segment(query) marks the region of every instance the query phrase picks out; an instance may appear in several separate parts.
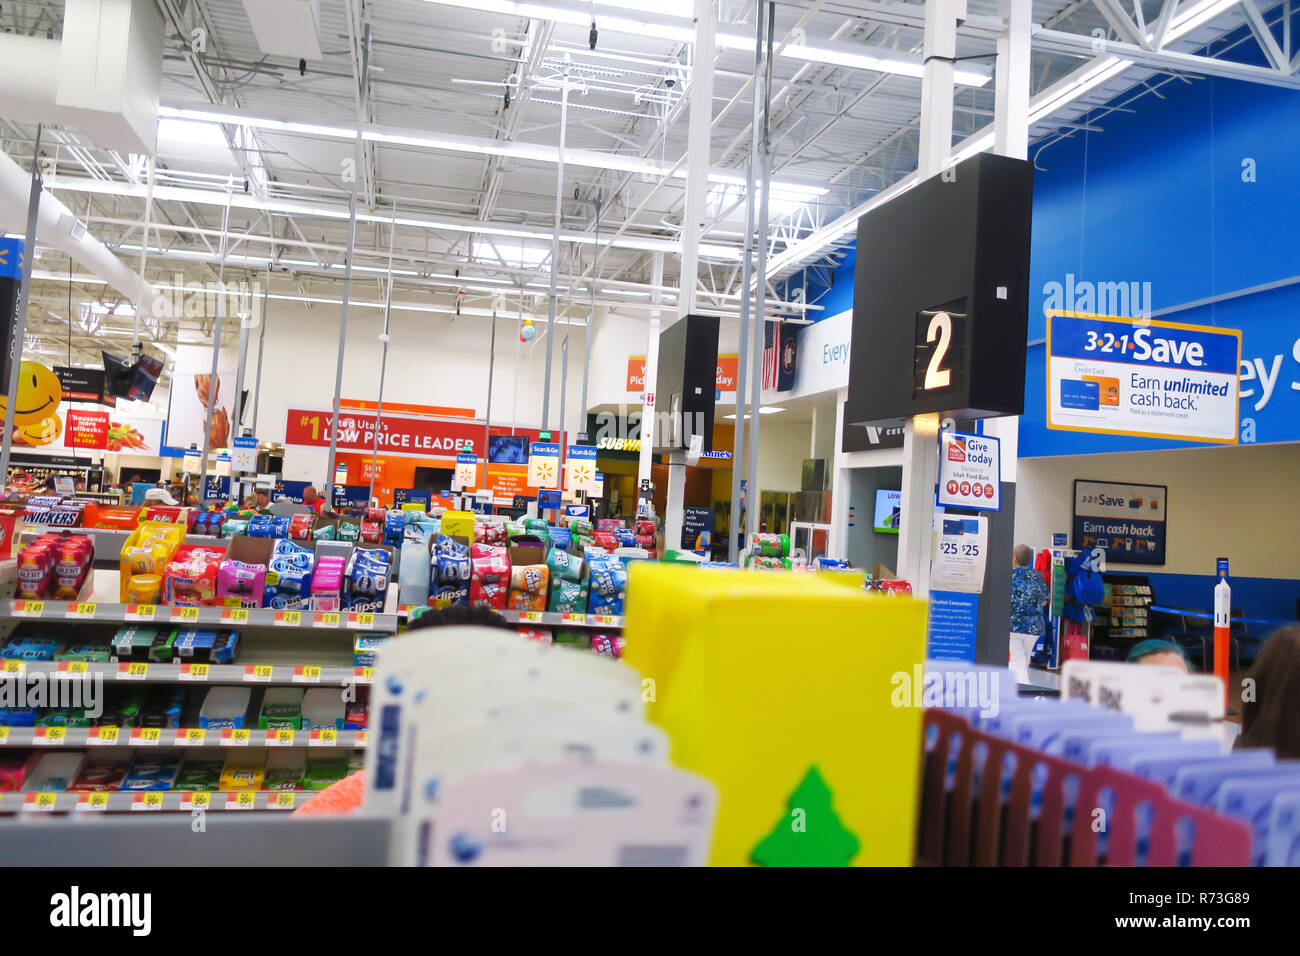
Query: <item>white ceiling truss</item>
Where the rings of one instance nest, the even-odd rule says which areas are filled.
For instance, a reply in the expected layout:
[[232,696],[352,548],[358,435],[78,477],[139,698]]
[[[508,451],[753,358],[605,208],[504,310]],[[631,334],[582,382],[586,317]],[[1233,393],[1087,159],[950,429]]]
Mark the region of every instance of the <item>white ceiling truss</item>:
[[[302,297],[332,326],[347,254],[349,183],[343,173],[362,137],[353,297],[371,303],[385,300],[391,232],[394,302],[446,317],[546,312],[563,76],[570,78],[557,313],[582,323],[591,304],[646,312],[656,291],[675,308],[693,70],[689,0],[321,0],[320,59],[305,63],[261,52],[241,0],[156,0],[166,26],[160,143],[153,189],[147,279],[160,286],[215,280],[220,264],[222,213],[231,203],[226,279],[266,280],[275,297]],[[916,167],[923,4],[858,0],[779,0],[772,93],[772,220],[767,231],[770,305],[783,316],[813,318],[819,307],[775,294],[834,267],[862,211],[907,187]],[[1058,139],[1104,131],[1106,116],[1165,84],[1219,77],[1300,89],[1300,53],[1289,29],[1292,0],[1033,0],[1030,155],[1048,164]],[[700,310],[733,315],[740,306],[745,172],[750,140],[754,2],[718,0],[709,209],[696,282]],[[42,140],[49,189],[134,270],[142,251],[148,176],[143,158],[101,148],[74,129],[46,128]],[[129,347],[132,322],[117,291],[51,248],[36,261],[28,341],[54,353],[65,348],[71,327],[73,360],[96,361],[101,346]],[[995,95],[991,56],[1002,28],[997,0],[970,0],[960,35],[953,146],[960,157],[989,147]],[[57,36],[62,27],[62,1],[6,0],[0,7],[0,30]],[[28,169],[36,127],[6,120],[0,104],[0,149]],[[164,342],[203,331],[172,327],[152,330]],[[664,254],[664,286],[651,287],[652,259]]]

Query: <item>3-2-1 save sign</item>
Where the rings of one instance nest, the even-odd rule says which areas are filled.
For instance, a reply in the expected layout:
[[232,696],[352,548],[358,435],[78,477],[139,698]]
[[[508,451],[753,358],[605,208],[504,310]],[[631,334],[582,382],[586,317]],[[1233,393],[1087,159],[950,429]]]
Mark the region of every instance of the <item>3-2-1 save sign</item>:
[[917,311],[915,326],[916,338],[913,361],[913,397],[941,394],[947,391],[960,392],[965,385],[963,374],[969,316],[965,299],[959,299],[934,308]]

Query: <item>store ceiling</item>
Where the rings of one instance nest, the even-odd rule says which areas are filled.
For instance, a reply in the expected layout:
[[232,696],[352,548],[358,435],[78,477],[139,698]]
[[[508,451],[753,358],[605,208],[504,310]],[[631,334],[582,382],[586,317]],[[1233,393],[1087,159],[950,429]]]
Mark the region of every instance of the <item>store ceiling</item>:
[[[216,279],[228,183],[232,190],[225,278],[263,283],[270,263],[272,295],[320,300],[314,320],[334,328],[348,234],[346,170],[356,154],[351,132],[364,122],[371,134],[361,164],[353,296],[383,300],[391,239],[395,300],[467,315],[546,315],[560,114],[558,80],[566,66],[583,84],[570,95],[557,311],[583,321],[595,291],[596,303],[649,314],[653,256],[665,250],[663,290],[677,288],[684,179],[659,180],[686,152],[692,46],[683,40],[622,29],[615,18],[636,7],[689,22],[689,0],[610,0],[597,6],[598,47],[589,50],[588,2],[537,0],[525,18],[506,0],[320,0],[319,56],[300,70],[297,58],[265,53],[241,0],[157,0],[166,23],[160,133],[147,279],[159,285]],[[780,277],[835,265],[858,206],[915,170],[921,87],[919,78],[779,55],[774,63],[772,126],[774,199],[769,239]],[[1105,115],[1167,82],[1196,82],[1194,74],[1121,63],[1097,79],[1103,59],[1039,32],[1032,57],[1031,157],[1050,167],[1053,141],[1105,128]],[[139,263],[146,177],[139,159],[101,148],[74,129],[45,129],[41,152],[53,161],[50,187],[133,270]],[[71,310],[74,360],[97,362],[99,347],[128,348],[134,326],[118,292],[57,251],[45,248],[36,263],[29,348],[63,356]],[[847,0],[782,0],[775,9],[778,41],[800,28],[804,45],[920,59],[922,4]],[[743,209],[736,187],[717,186],[698,277],[702,311],[735,312],[739,304]],[[1252,0],[1183,0],[1170,10],[1176,28],[1167,50],[1195,51],[1236,30],[1209,53],[1248,60],[1261,49],[1244,29]],[[1136,10],[1153,30],[1161,18],[1162,0],[1069,2],[1033,0],[1032,20],[1046,30],[1084,38],[1119,36]],[[743,176],[750,143],[751,101],[746,93],[713,128],[713,176]],[[999,0],[970,0],[957,51],[966,69],[989,72]],[[0,8],[0,30],[60,35],[64,3],[8,0]],[[736,97],[753,72],[753,51],[722,44],[715,61],[714,116]],[[956,144],[991,125],[995,84],[959,86],[954,119]],[[32,164],[33,124],[0,121],[2,149],[26,169]],[[754,5],[746,0],[719,0],[720,31],[752,37]],[[204,338],[205,324],[189,321],[150,329],[160,342]],[[1090,66],[1094,77],[1071,98],[1042,91]],[[372,36],[365,106],[359,93],[364,27]],[[595,245],[599,196],[601,237],[623,230],[613,248]],[[206,41],[204,53],[191,54],[184,42],[199,30]],[[194,122],[204,109],[244,123]],[[576,10],[584,25],[562,22]]]

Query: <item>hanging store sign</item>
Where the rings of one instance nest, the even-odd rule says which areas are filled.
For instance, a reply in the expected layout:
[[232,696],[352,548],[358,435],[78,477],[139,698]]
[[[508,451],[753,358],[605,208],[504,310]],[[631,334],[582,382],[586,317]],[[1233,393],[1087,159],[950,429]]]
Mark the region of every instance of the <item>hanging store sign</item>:
[[1165,565],[1167,494],[1167,486],[1149,486],[1125,483],[1076,480],[1074,484],[1074,511],[1071,547],[1080,550],[1102,549],[1108,562]]
[[565,489],[570,492],[579,492],[594,493],[596,489],[596,472],[597,450],[594,446],[568,445],[565,464]]
[[1238,441],[1238,421],[1241,332],[1212,327],[1067,312],[1050,312],[1047,325],[1048,429],[1055,429],[1230,444]]
[[978,510],[1000,511],[1000,440],[995,438],[946,430],[940,437],[939,504]]
[[538,489],[557,489],[559,485],[559,445],[554,443],[535,442],[530,442],[527,477],[527,484]]
[[472,490],[477,486],[478,472],[478,460],[476,455],[472,453],[461,453],[457,455],[452,484],[452,489],[457,491]]
[[234,437],[232,441],[232,448],[231,457],[233,470],[237,472],[251,472],[256,471],[257,452],[259,443],[257,437]]

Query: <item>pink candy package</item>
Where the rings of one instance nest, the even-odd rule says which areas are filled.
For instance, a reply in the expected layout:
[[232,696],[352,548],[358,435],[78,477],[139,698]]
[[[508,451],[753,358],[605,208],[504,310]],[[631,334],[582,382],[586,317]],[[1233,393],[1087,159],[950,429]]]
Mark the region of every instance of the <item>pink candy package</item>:
[[217,606],[237,608],[258,608],[263,607],[266,578],[266,566],[262,564],[251,564],[235,560],[228,559],[221,562],[218,573],[217,592]]
[[311,608],[316,611],[337,611],[341,609],[341,591],[346,569],[346,561],[341,557],[330,555],[318,556],[311,584]]
[[11,751],[0,751],[0,793],[9,793],[21,791],[25,779],[35,762],[36,756],[35,752]]

